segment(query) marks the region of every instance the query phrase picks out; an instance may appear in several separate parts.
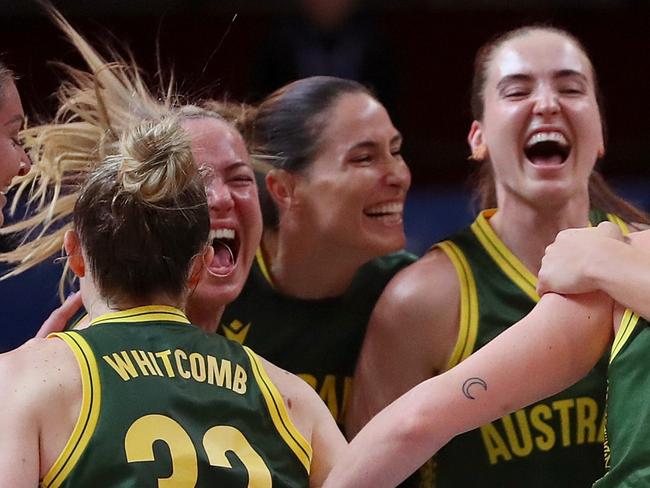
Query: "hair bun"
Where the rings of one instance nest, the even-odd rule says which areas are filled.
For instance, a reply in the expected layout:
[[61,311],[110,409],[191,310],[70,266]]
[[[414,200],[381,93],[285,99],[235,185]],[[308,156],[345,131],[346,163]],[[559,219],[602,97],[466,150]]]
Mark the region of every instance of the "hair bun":
[[176,198],[196,177],[198,170],[194,163],[189,142],[186,135],[175,118],[168,117],[158,121],[144,121],[122,135],[119,145],[119,155],[112,157],[120,159],[117,175],[118,182],[125,192],[138,197],[145,202],[153,203]]

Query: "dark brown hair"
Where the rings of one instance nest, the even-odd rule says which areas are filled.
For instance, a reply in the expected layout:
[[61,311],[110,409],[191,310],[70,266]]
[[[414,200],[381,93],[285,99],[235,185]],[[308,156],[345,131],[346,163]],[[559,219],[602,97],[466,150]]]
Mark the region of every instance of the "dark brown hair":
[[185,291],[192,258],[199,253],[207,242],[209,230],[209,216],[202,177],[194,162],[187,137],[175,118],[169,117],[159,121],[145,121],[120,137],[117,153],[106,157],[92,172],[83,187],[74,207],[74,227],[80,237],[91,271],[101,293],[106,298],[119,301],[125,298],[146,300],[155,293],[167,293],[177,298]]
[[[244,117],[234,122],[246,140],[253,158],[261,160],[271,166],[293,173],[300,173],[309,168],[320,148],[321,136],[329,121],[327,115],[334,104],[342,95],[360,93],[376,98],[367,88],[355,81],[333,77],[317,76],[295,81],[277,90],[267,97],[253,110],[247,109]],[[277,207],[268,193],[262,175],[258,175],[258,183],[264,224],[266,228],[276,228],[279,222]]]
[[[483,120],[485,103],[484,96],[488,68],[495,54],[506,42],[536,31],[540,31],[554,33],[566,38],[575,44],[584,54],[590,64],[596,99],[603,129],[603,136],[605,141],[607,133],[604,112],[604,105],[596,73],[586,48],[574,35],[563,29],[543,24],[536,24],[513,29],[495,37],[483,45],[477,52],[474,62],[474,72],[471,89],[471,108],[473,119],[479,121]],[[593,170],[589,179],[589,195],[591,207],[607,212],[615,214],[628,222],[634,222],[650,224],[650,217],[644,212],[617,195],[608,185],[598,171]],[[496,189],[493,170],[490,161],[483,161],[473,177],[474,198],[480,209],[497,207]]]

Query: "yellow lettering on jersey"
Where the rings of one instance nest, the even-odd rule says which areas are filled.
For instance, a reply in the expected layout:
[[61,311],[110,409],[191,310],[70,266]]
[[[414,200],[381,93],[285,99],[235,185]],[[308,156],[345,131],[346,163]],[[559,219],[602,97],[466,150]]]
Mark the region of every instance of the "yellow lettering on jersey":
[[246,393],[247,386],[246,383],[247,379],[247,375],[245,370],[238,363],[235,368],[235,373],[233,383],[232,390],[237,393],[242,394]]
[[144,376],[157,375],[156,371],[150,361],[145,352],[140,350],[130,350],[131,354],[134,360],[139,368],[141,372]]
[[126,381],[139,376],[136,369],[130,359],[126,351],[122,351],[119,353],[113,353],[112,357],[104,354],[103,358],[118,374],[124,381]]
[[[333,417],[338,423],[342,423],[347,405],[347,401],[352,385],[352,377],[345,377],[341,388],[340,383],[341,378],[339,378],[335,375],[325,375],[321,384],[316,376],[310,374],[302,373],[297,375],[313,388],[325,402]],[[338,389],[342,389],[341,396],[337,392]]]
[[348,401],[349,395],[351,391],[352,385],[352,377],[344,377],[344,383],[343,396],[341,404],[341,419],[345,419],[347,412]]
[[229,325],[222,324],[225,336],[229,339],[233,340],[241,344],[243,344],[249,331],[251,324],[250,322],[244,326],[242,322],[238,320],[233,320]]
[[204,360],[203,356],[198,353],[194,352],[189,355],[190,368],[192,377],[195,381],[200,382],[204,382],[206,378],[206,369]]
[[535,444],[538,449],[542,451],[548,451],[555,445],[556,439],[555,433],[552,427],[541,419],[547,420],[551,419],[553,414],[551,409],[548,405],[542,404],[538,404],[533,407],[530,412],[530,420],[532,427],[540,433],[540,435],[535,436]]
[[480,430],[483,441],[488,454],[490,464],[496,464],[501,456],[506,461],[512,459],[512,455],[508,449],[503,438],[496,429],[494,425],[492,423],[481,426]]
[[597,428],[596,423],[598,412],[598,406],[594,400],[587,397],[576,399],[577,429],[577,435],[576,444],[592,443],[595,442],[597,435]]
[[171,354],[171,350],[167,349],[169,350],[162,351],[155,353],[155,356],[161,360],[162,362],[168,377],[176,377],[169,357]]
[[326,375],[321,386],[319,393],[320,397],[323,399],[335,420],[339,420],[339,410],[337,401],[336,382],[336,377],[333,375]]
[[[514,413],[518,425],[518,429],[515,429],[512,419],[512,415],[506,415],[502,419],[510,447],[513,454],[520,457],[524,457],[530,454],[533,448],[533,444],[529,426],[525,411],[521,410]],[[516,430],[520,431],[518,436]],[[519,438],[521,435],[521,443]]]
[[232,389],[232,376],[231,361],[224,359],[221,360],[221,366],[219,367],[217,358],[208,355],[207,367],[208,381],[209,384],[215,384],[215,379],[218,386]]
[[606,434],[606,423],[607,418],[606,413],[602,416],[601,423],[597,440],[600,444],[605,442]]
[[559,446],[565,447],[590,443],[603,442],[605,419],[604,415],[600,415],[601,420],[599,425],[599,405],[595,399],[587,397],[556,400],[549,404],[538,404],[529,409],[523,409],[503,417],[498,421],[481,427],[481,436],[491,465],[503,461],[508,461],[514,457],[528,457],[534,450],[549,451]]
[[147,354],[149,356],[150,360],[154,367],[156,371],[158,376],[164,376],[164,375],[157,362],[156,357],[153,352],[148,351]]
[[571,444],[570,422],[569,411],[573,407],[575,403],[574,399],[555,400],[552,404],[552,409],[559,411],[560,415],[561,431],[562,444],[565,448]]
[[297,375],[299,377],[305,381],[307,383],[315,390],[317,389],[317,379],[315,376],[308,374],[302,373]]
[[187,361],[187,354],[183,351],[177,348],[174,352],[176,363],[176,368],[180,376],[185,379],[189,379],[191,377],[191,373],[186,370],[181,363],[181,360]]

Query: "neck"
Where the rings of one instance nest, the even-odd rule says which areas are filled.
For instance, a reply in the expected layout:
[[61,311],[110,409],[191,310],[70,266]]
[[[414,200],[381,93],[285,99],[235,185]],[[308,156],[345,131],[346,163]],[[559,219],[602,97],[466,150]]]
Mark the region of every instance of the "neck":
[[175,299],[166,294],[156,294],[146,299],[136,299],[116,300],[105,297],[97,293],[86,293],[83,297],[84,305],[88,313],[89,319],[91,321],[98,317],[107,313],[111,313],[138,307],[153,305],[164,305],[174,307],[182,310],[185,307],[183,301],[177,298]]
[[312,233],[298,232],[282,229],[281,231],[265,230],[262,239],[262,249],[267,267],[275,288],[286,295],[302,299],[321,299],[339,296],[346,291],[359,267],[372,258],[344,252],[329,245],[319,236],[314,238]]
[[192,296],[188,300],[186,310],[187,316],[191,323],[199,327],[206,332],[212,333],[216,332],[219,324],[219,321],[225,309],[225,305],[214,305],[212,300],[207,300]]
[[558,233],[564,229],[589,226],[589,203],[588,196],[584,195],[552,207],[547,204],[536,206],[512,196],[508,196],[500,199],[498,212],[490,220],[491,226],[504,243],[511,251],[534,275],[538,274],[546,247],[554,241]]

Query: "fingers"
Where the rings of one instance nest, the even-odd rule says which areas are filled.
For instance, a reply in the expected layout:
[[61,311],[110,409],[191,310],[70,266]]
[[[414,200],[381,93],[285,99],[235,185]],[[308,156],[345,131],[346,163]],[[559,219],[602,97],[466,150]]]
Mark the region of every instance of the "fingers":
[[76,292],[68,297],[61,306],[54,310],[40,328],[36,335],[37,338],[46,338],[50,333],[63,331],[65,329],[66,325],[74,316],[82,306],[82,301],[80,292]]

